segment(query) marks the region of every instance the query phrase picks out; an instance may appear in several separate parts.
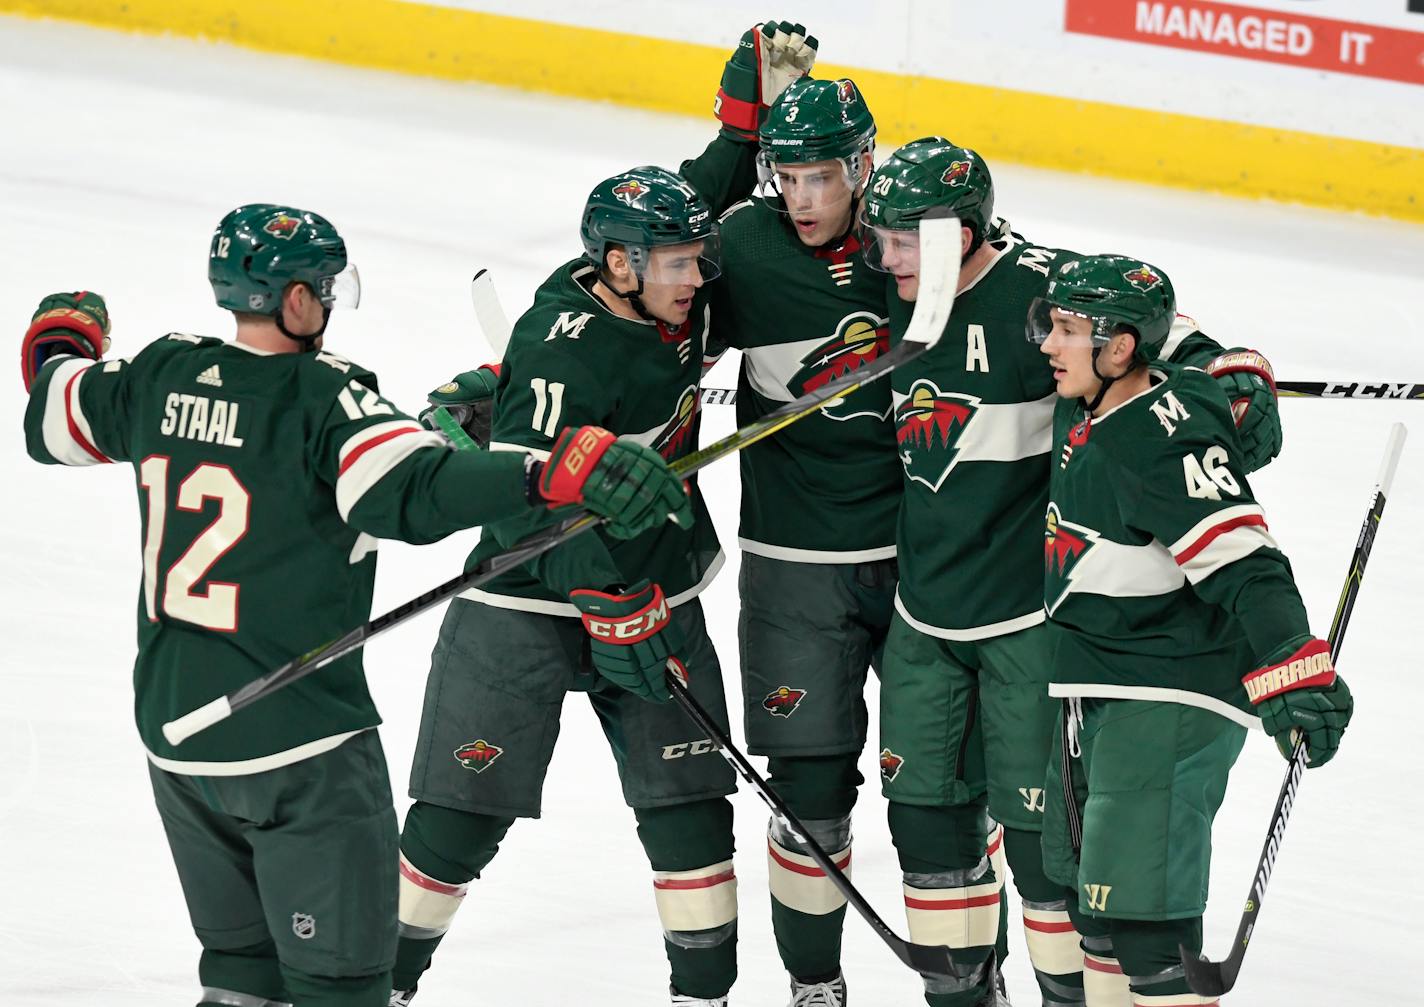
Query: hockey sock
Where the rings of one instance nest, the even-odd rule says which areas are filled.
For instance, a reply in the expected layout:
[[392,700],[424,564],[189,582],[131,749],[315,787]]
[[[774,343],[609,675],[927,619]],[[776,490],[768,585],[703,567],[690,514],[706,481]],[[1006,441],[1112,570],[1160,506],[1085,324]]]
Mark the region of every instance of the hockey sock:
[[1077,898],[1069,894],[1066,904],[1070,919],[1079,934],[1083,955],[1084,996],[1087,1007],[1131,1007],[1131,994],[1111,937],[1113,920],[1090,916],[1082,912]]
[[993,869],[996,883],[999,893],[999,920],[994,948],[997,968],[1002,973],[1009,954],[1008,939],[1009,910],[1006,886],[1007,870],[1004,838],[1005,830],[1003,826],[990,818],[986,851]]
[[400,843],[399,943],[392,978],[393,989],[408,990],[415,986],[461,905],[469,884],[493,858],[503,837],[515,819],[460,811],[417,801],[407,812]]
[[1029,955],[1045,1005],[1084,1005],[1083,956],[1080,945],[1080,936],[1069,917],[1067,899],[1072,894],[1061,885],[1048,879],[1044,872],[1042,860],[1041,833],[1025,830],[1005,829],[1005,847],[1015,886],[1023,903],[1023,923]]
[[269,938],[255,945],[234,949],[205,948],[200,956],[199,978],[203,988],[202,1004],[235,1004],[248,997],[252,1001],[242,1007],[258,1007],[270,1000],[278,1002],[286,1000],[274,942]]
[[387,1007],[391,991],[391,972],[384,972],[364,977],[335,977],[314,975],[290,969],[284,966],[282,972],[292,1003],[301,1007]]
[[933,1007],[973,1007],[983,999],[990,978],[989,961],[999,926],[1000,892],[986,849],[985,813],[982,805],[926,807],[890,802],[888,813],[890,828],[904,876],[904,891],[910,938],[916,943],[950,946],[959,969],[971,972],[965,979],[925,980],[925,1001]]
[[[774,819],[768,828],[768,866],[772,921],[778,950],[788,972],[802,983],[827,982],[840,973],[842,936],[847,901],[803,849]],[[856,767],[857,752],[821,757],[771,757],[768,761],[769,782],[841,870],[848,875],[851,871],[850,816],[862,778]]]
[[657,808],[635,808],[638,834],[654,872],[654,889],[671,975],[671,985],[679,994],[712,1000],[727,994],[736,978],[737,901],[733,857],[732,806],[725,797]]
[[1180,959],[1179,945],[1194,953],[1200,951],[1202,936],[1202,918],[1162,921],[1110,920],[1113,943],[1130,986],[1132,1007],[1216,1007],[1218,998],[1195,995],[1188,986]]

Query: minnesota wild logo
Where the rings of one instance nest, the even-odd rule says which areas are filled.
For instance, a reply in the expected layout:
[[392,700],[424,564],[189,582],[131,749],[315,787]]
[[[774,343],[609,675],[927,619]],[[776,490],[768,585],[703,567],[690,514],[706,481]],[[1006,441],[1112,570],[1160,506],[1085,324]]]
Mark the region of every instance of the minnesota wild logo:
[[1093,530],[1064,520],[1056,504],[1050,503],[1047,510],[1044,546],[1045,580],[1045,606],[1050,615],[1067,593],[1074,576],[1074,570],[1096,543],[1098,536]]
[[265,232],[275,237],[285,240],[290,240],[296,233],[302,221],[285,213],[281,213],[267,221],[263,228]]
[[470,769],[477,773],[482,773],[492,765],[503,753],[503,749],[487,742],[481,738],[460,747],[453,752],[454,756],[465,768]]
[[[809,393],[874,361],[889,349],[890,335],[888,321],[869,312],[860,311],[848,315],[840,320],[832,337],[817,346],[800,360],[800,368],[788,383],[788,390],[796,397]],[[884,418],[886,412],[876,409],[877,396],[861,396],[858,392],[822,407],[821,412],[831,419],[846,420],[860,416]]]
[[901,461],[908,476],[937,492],[957,460],[959,440],[978,410],[981,400],[974,396],[944,392],[930,379],[919,379],[913,383],[907,394],[895,393],[896,438]]
[[1146,291],[1161,284],[1162,278],[1148,266],[1144,264],[1123,274],[1124,278],[1131,284],[1139,290]]
[[649,445],[666,460],[672,460],[682,456],[692,444],[696,418],[698,413],[698,395],[696,386],[688,386],[682,393],[679,399],[673,416]]

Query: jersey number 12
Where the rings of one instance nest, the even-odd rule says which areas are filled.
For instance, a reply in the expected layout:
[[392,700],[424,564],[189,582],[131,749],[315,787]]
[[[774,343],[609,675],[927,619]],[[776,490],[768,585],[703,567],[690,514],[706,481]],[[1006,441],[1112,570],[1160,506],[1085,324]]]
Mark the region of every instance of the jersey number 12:
[[219,503],[217,516],[160,578],[159,559],[167,519],[168,479],[171,458],[152,454],[140,464],[140,485],[147,493],[147,514],[143,554],[145,607],[149,621],[157,621],[160,579],[162,583],[162,610],[170,617],[217,631],[235,632],[237,628],[239,584],[209,581],[203,594],[194,589],[215,563],[248,533],[251,495],[227,465],[201,463],[179,483],[175,505],[182,511],[201,512],[209,499]]

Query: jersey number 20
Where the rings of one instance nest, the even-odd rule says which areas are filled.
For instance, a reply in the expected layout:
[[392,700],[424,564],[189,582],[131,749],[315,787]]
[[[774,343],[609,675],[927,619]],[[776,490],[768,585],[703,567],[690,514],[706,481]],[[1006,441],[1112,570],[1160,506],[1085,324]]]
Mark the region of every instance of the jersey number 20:
[[[219,464],[201,463],[178,486],[176,505],[180,511],[201,512],[209,499],[219,503],[218,515],[162,576],[162,609],[170,617],[217,631],[234,632],[238,628],[238,584],[209,581],[205,594],[194,590],[214,564],[246,534],[249,525],[250,494],[229,467]],[[167,517],[167,492],[170,457],[152,454],[140,464],[140,485],[147,493],[147,518],[143,550],[144,598],[149,621],[157,621],[160,574],[158,563]]]

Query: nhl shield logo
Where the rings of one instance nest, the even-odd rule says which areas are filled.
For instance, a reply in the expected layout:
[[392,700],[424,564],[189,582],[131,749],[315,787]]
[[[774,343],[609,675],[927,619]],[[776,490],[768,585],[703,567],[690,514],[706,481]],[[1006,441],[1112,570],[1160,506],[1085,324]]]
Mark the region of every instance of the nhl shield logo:
[[904,765],[905,759],[888,748],[883,748],[879,755],[879,761],[881,776],[888,782],[893,782]]
[[292,916],[292,930],[296,937],[303,940],[309,940],[314,938],[316,934],[316,924],[313,916],[306,913],[294,912]]
[[1077,566],[1093,547],[1098,535],[1091,530],[1063,519],[1056,503],[1050,502],[1047,510],[1044,545],[1045,581],[1045,606],[1050,615],[1068,592]]
[[959,442],[978,410],[981,400],[974,396],[944,392],[930,379],[919,379],[913,383],[908,393],[894,392],[896,436],[900,457],[906,473],[912,481],[920,482],[936,493],[959,457]]
[[[841,319],[833,336],[813,349],[800,360],[801,366],[788,385],[788,390],[797,397],[817,390],[829,383],[873,362],[889,350],[890,334],[888,321],[868,312],[853,312]],[[885,414],[875,408],[875,397],[855,395],[823,406],[821,412],[831,419],[846,420],[860,416],[883,419]]]
[[806,690],[798,689],[783,685],[774,690],[763,699],[761,707],[774,717],[789,718],[796,710],[806,695]]
[[454,751],[454,756],[464,767],[473,771],[478,774],[484,772],[503,754],[504,750],[481,739],[472,742],[462,746]]

